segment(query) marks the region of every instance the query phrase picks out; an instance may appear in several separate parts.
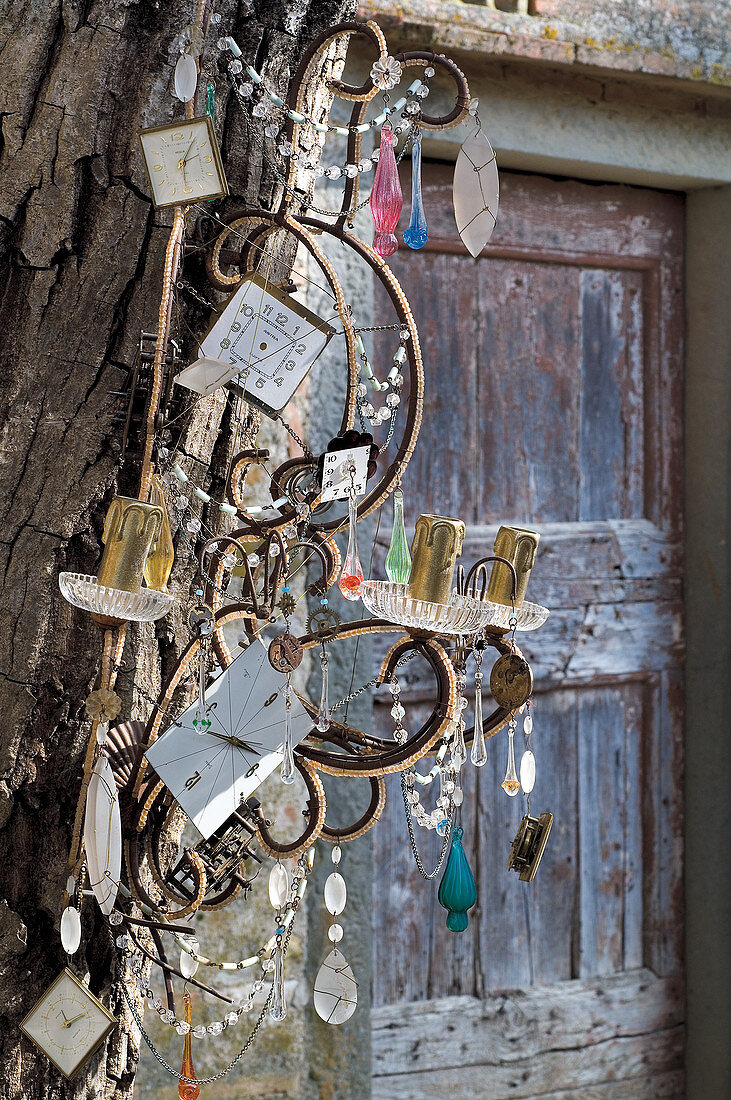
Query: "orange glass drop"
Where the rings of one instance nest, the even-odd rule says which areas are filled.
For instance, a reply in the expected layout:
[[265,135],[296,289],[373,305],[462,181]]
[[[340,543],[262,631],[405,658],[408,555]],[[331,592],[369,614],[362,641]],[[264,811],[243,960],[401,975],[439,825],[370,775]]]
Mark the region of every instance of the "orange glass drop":
[[349,538],[346,556],[342,568],[338,583],[339,590],[346,599],[353,601],[358,599],[364,577],[358,555],[356,525],[357,521],[357,506],[355,494],[351,492],[349,504]]
[[[192,1058],[191,1043],[191,1030],[184,1035],[184,1043],[181,1073],[184,1077],[197,1081]],[[198,1100],[200,1093],[200,1084],[180,1080],[178,1086],[178,1095],[181,1100]],[[191,1025],[191,1003],[190,996],[186,993],[184,997],[184,1019],[187,1024]]]

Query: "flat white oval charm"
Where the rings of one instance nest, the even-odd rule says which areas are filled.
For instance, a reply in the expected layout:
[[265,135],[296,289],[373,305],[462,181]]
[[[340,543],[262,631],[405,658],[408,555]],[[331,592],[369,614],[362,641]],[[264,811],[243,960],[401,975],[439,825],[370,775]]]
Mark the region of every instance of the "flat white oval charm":
[[357,985],[352,971],[343,954],[335,947],[324,960],[316,976],[313,988],[313,1001],[315,1009],[321,1019],[331,1024],[341,1024],[351,1017],[357,1006]]
[[69,906],[64,911],[61,917],[60,926],[60,933],[62,946],[65,952],[69,955],[73,955],[79,948],[81,937],[81,924],[80,913],[76,908]]
[[87,792],[84,826],[84,845],[87,858],[90,885],[103,913],[108,916],[114,907],[121,870],[122,842],[121,820],[117,788],[107,756],[100,756],[95,763]]
[[184,102],[190,101],[194,96],[197,88],[198,74],[195,58],[188,53],[184,53],[180,56],[175,68],[174,79],[174,87],[177,98]]
[[269,896],[271,905],[276,909],[281,909],[286,902],[289,884],[287,870],[281,863],[276,863],[272,868],[269,877]]
[[523,754],[520,765],[520,781],[524,793],[529,794],[534,788],[536,776],[536,766],[534,754],[530,750],[526,750]]
[[499,180],[494,152],[483,130],[479,128],[467,137],[460,150],[455,167],[453,186],[453,200],[456,224],[462,241],[472,256],[476,257],[489,240],[495,227],[498,212],[499,192]]
[[324,901],[329,913],[336,915],[342,913],[346,905],[347,895],[346,883],[342,876],[337,872],[333,872],[327,878],[324,889]]
[[[198,969],[199,965],[198,961],[191,956],[187,951],[181,949],[180,956],[180,969],[181,973],[185,979],[190,979],[195,975]],[[200,948],[199,942],[191,937],[185,937],[185,941],[195,954],[199,954]]]

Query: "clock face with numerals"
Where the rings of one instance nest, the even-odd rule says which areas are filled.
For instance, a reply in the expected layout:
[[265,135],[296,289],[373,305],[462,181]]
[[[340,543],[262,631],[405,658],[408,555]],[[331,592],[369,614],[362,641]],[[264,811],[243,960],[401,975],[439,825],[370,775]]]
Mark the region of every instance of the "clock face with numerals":
[[21,1023],[22,1032],[35,1043],[67,1078],[72,1078],[116,1024],[117,1020],[76,976],[67,967],[54,981]]
[[138,133],[154,203],[156,209],[228,195],[228,188],[211,119],[207,115],[203,117],[145,130]]
[[[209,837],[282,762],[286,710],[285,693],[287,678],[272,667],[263,644],[256,639],[214,682],[205,694],[206,714],[202,722],[197,700],[147,751],[145,756],[192,822],[205,838]],[[313,720],[292,691],[290,713],[293,746],[312,730]]]
[[235,383],[245,391],[247,400],[269,414],[281,411],[288,403],[316,359],[334,334],[333,328],[291,297],[256,274],[250,274],[240,284],[200,345],[200,354],[240,368]]

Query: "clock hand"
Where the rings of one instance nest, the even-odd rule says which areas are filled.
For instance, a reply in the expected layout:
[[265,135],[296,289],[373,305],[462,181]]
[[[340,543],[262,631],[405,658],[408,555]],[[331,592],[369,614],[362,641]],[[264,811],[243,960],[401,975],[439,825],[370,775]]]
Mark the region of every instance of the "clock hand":
[[194,142],[191,142],[190,146],[184,155],[181,159],[178,164],[178,170],[182,169],[184,165],[193,146]]
[[59,1011],[60,1011],[64,1019],[64,1021],[67,1021],[67,1017],[66,1017],[64,1012],[62,1008],[59,1007]]
[[82,1012],[72,1019],[65,1022],[62,1026],[64,1028],[69,1028],[76,1022],[83,1017],[87,1015],[86,1012]]
[[250,752],[257,756],[261,754],[252,746],[244,741],[233,735],[225,735],[216,733],[208,730],[206,735],[225,741],[233,746]]

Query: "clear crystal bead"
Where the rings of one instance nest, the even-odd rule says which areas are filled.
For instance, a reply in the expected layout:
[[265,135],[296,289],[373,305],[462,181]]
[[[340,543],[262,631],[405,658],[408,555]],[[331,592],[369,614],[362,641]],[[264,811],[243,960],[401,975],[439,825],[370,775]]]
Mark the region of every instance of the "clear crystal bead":
[[197,1038],[202,1038],[207,1034],[207,1030],[205,1025],[200,1024],[193,1027],[192,1032],[193,1036]]
[[345,175],[349,178],[354,178],[358,173],[358,166],[355,164],[346,164],[344,169]]
[[276,123],[269,123],[265,128],[265,133],[267,137],[273,138],[277,136],[279,132],[279,125]]
[[426,98],[429,94],[429,89],[426,85],[422,84],[416,89],[415,93],[418,98],[422,99]]
[[220,13],[215,13],[211,15],[210,21],[212,25],[216,25],[220,24],[222,17]]
[[177,1034],[181,1036],[185,1034],[185,1029],[184,1031],[185,1025],[181,1022],[176,1022],[175,1027]]
[[279,152],[284,156],[289,156],[293,153],[294,149],[293,145],[288,141],[282,141],[278,146]]
[[357,385],[357,391],[358,395],[362,397],[367,394],[367,387],[365,383],[362,382]]
[[165,1023],[169,1024],[173,1024],[175,1021],[175,1014],[171,1010],[167,1009],[161,1013],[161,1018]]
[[400,692],[400,685],[398,680],[394,679],[388,683],[388,687],[390,691],[393,695],[398,695]]
[[232,1026],[236,1024],[238,1020],[238,1014],[232,1011],[227,1013],[224,1019],[225,1024],[228,1026]]
[[243,68],[242,62],[238,59],[235,59],[230,62],[229,66],[229,70],[235,74],[241,73]]
[[403,374],[399,373],[395,374],[392,380],[392,384],[397,388],[403,387],[404,379]]
[[405,709],[401,703],[395,703],[391,709],[391,715],[394,719],[398,720],[402,719],[405,715]]
[[193,534],[197,534],[201,529],[201,521],[196,517],[192,517],[187,521],[186,525],[186,529],[189,533]]
[[366,173],[371,171],[373,167],[373,163],[370,158],[366,158],[358,162],[358,171],[361,173]]
[[227,51],[228,47],[227,39],[224,37],[220,37],[217,41],[217,48],[221,51]]
[[249,82],[243,82],[239,87],[239,92],[241,96],[245,98],[249,98],[253,93],[253,84]]
[[209,1034],[216,1036],[222,1033],[223,1029],[223,1025],[220,1021],[216,1021],[208,1025],[207,1030]]
[[109,915],[109,920],[110,924],[116,926],[122,923],[123,917],[119,911],[113,910]]
[[390,406],[383,406],[379,411],[379,417],[381,421],[385,421],[391,418],[392,414],[392,410]]
[[328,937],[332,943],[340,942],[343,936],[343,929],[341,925],[333,923],[328,930]]
[[424,71],[424,76],[429,79],[435,75],[435,70],[432,66],[428,66]]
[[179,495],[174,502],[177,509],[181,511],[186,509],[189,504],[188,499],[183,495]]
[[336,165],[333,165],[328,167],[325,171],[325,176],[330,179],[337,179],[342,175],[342,171],[340,167]]
[[258,118],[263,118],[267,116],[269,112],[268,104],[265,101],[261,101],[255,105],[252,112],[254,116]]

